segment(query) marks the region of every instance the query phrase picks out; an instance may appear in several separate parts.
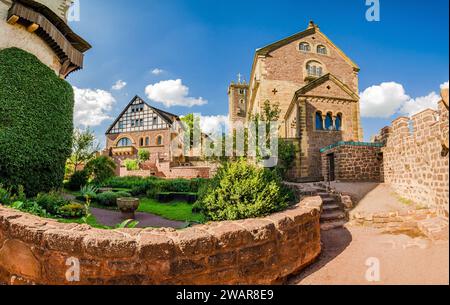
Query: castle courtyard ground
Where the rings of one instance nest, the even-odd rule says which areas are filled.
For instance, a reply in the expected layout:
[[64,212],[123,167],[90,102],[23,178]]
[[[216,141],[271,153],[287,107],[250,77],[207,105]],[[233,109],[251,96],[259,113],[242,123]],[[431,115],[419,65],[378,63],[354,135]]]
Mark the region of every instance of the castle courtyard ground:
[[[383,234],[381,230],[365,227],[347,226],[343,228],[322,232],[323,251],[319,259],[299,275],[291,279],[290,284],[299,285],[368,285],[372,284],[377,285],[386,284],[390,285],[405,284],[424,284],[428,285],[435,284],[449,284],[449,241],[432,242],[424,237],[409,236],[405,235]],[[380,263],[380,282],[371,282],[366,281],[366,274],[368,267],[365,262],[370,258],[377,258]]]

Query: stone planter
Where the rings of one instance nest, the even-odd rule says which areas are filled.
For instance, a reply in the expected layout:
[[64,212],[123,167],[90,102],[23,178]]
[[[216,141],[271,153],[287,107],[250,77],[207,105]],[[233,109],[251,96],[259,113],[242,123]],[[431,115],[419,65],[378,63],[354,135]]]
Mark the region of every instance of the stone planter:
[[113,188],[99,188],[98,191],[98,193],[102,193],[111,192],[113,191]]
[[122,214],[122,215],[125,220],[130,219],[135,219],[135,211],[138,209],[140,202],[138,198],[118,198],[117,201],[117,205]]

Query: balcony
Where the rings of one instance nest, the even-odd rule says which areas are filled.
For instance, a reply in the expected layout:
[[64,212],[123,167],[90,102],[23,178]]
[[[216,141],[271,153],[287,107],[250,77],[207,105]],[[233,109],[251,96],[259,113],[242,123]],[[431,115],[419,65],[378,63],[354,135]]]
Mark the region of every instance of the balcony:
[[117,147],[111,148],[111,152],[112,156],[133,156],[136,154],[136,150],[134,147],[130,146],[131,147]]

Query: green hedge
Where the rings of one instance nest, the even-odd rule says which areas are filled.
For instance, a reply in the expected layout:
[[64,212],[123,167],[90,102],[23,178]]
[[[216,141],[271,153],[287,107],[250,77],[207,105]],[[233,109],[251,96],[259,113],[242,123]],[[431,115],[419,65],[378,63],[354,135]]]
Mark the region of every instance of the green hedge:
[[42,63],[33,55],[17,48],[0,50],[0,174],[0,183],[15,188],[19,185],[23,185],[26,192],[29,196],[61,187],[64,177],[65,163],[71,152],[71,140],[73,128],[73,114],[74,100],[73,89],[68,83],[57,76],[55,72]]

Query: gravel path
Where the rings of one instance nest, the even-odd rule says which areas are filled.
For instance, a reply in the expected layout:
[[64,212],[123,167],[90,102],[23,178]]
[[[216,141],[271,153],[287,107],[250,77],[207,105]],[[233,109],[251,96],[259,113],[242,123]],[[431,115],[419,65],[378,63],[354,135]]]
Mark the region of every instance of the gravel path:
[[[148,227],[161,228],[165,227],[178,229],[182,228],[186,226],[186,222],[168,220],[159,216],[147,213],[141,213],[139,212],[135,214],[136,216],[136,220],[139,221],[138,228],[144,228]],[[109,210],[95,208],[91,208],[91,212],[96,219],[99,224],[107,226],[113,227],[123,222],[124,220],[122,217],[120,212]]]
[[[306,269],[298,276],[291,279],[290,284],[298,285],[357,284],[355,285],[380,284],[449,284],[449,241],[434,243],[424,238],[414,238],[404,235],[382,234],[381,230],[365,227],[356,227],[348,226],[344,228],[322,232],[323,251],[318,261]],[[368,267],[366,263],[369,258],[377,258],[380,263],[380,282],[368,282],[365,277]]]

